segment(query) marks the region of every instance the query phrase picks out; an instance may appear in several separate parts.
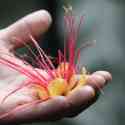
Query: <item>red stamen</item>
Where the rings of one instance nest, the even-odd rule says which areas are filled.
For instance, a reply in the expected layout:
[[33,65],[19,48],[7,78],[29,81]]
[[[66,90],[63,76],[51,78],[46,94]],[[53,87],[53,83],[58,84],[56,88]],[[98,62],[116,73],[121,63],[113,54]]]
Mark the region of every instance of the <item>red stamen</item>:
[[[41,64],[43,61],[43,65],[44,65],[47,70],[48,68],[48,72],[49,74],[52,78],[56,77],[53,73],[51,69],[50,68],[51,65],[53,69],[55,69],[51,61],[46,55],[42,49],[40,47],[37,42],[32,36],[32,35],[29,34],[29,36],[36,47],[40,55],[41,59]],[[49,65],[46,63],[44,57],[48,60],[49,64]]]

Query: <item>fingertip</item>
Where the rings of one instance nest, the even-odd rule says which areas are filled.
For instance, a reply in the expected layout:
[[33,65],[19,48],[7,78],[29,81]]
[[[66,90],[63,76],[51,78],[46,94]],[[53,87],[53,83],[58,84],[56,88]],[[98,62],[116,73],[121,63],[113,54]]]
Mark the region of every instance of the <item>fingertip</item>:
[[34,13],[37,13],[39,15],[40,13],[42,17],[43,15],[45,18],[43,19],[47,19],[45,20],[49,23],[47,24],[51,24],[52,23],[52,19],[50,13],[46,10],[39,10]]
[[40,10],[40,12],[44,14],[44,16],[45,14],[47,19],[48,21],[49,26],[52,22],[52,18],[50,14],[47,10]]
[[96,74],[91,74],[93,75],[88,76],[87,80],[87,84],[91,86],[96,90],[102,89],[106,84],[106,81],[104,77],[100,75]]
[[90,100],[95,96],[95,92],[94,88],[89,85],[85,85],[87,86],[84,86],[74,91],[70,92],[68,96],[67,95],[67,99],[71,105],[76,105],[79,104],[77,105],[85,103]]
[[83,87],[76,90],[77,91],[73,91],[67,96],[67,100],[69,104],[69,107],[67,111],[65,116],[68,117],[72,117],[76,116],[91,105],[92,104],[94,103],[96,99],[95,95],[95,91],[94,88],[88,85],[84,86]]
[[26,16],[21,20],[25,22],[23,23],[27,23],[30,27],[27,28],[30,28],[31,31],[33,36],[38,36],[46,31],[52,22],[52,20],[51,16],[48,11],[44,10],[40,10],[36,11]]
[[13,49],[23,46],[21,45],[25,45],[23,43],[31,41],[30,37],[29,36],[30,33],[33,37],[37,38],[42,34],[43,34],[47,31],[49,27],[52,22],[52,20],[51,16],[48,11],[44,10],[39,10],[37,11],[36,11],[32,13],[25,16],[16,22],[4,29],[0,31],[0,39],[6,41],[7,45],[7,48],[12,49]]
[[47,10],[40,10],[36,11],[24,17],[27,21],[27,19],[30,21],[36,20],[38,21],[42,20],[41,21],[48,24],[48,26],[52,23],[52,19],[51,16]]
[[[95,96],[95,92],[94,88],[89,85],[86,85],[78,89],[79,93],[79,95],[86,95],[89,97],[91,97],[91,98]],[[81,96],[81,97],[82,97],[83,96]]]
[[103,76],[106,80],[107,81],[111,81],[112,80],[112,76],[110,72],[106,71],[97,71],[93,74],[97,74]]

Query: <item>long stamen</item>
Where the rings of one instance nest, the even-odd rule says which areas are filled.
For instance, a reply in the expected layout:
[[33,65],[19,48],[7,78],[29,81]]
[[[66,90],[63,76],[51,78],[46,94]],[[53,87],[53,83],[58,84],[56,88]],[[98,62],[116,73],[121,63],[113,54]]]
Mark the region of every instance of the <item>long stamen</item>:
[[[64,19],[68,33],[67,38],[67,42],[69,50],[68,54],[69,58],[68,56],[69,60],[69,64],[68,69],[66,73],[67,79],[70,79],[68,78],[72,75],[73,71],[74,67],[75,69],[75,44],[77,36],[76,33],[77,35],[76,31],[77,32],[76,24],[75,23],[75,19],[72,12],[72,7],[70,6],[67,7],[69,8],[64,7],[65,12],[66,10],[66,14],[64,18]],[[65,54],[65,51],[64,52]]]
[[33,41],[42,53],[51,67],[52,69],[56,69],[55,68],[53,64],[46,54],[45,53],[42,48],[41,49],[37,42],[32,36],[31,34],[30,36],[31,40]]
[[[24,88],[25,87],[31,86],[37,83],[31,83],[31,81],[24,81],[24,83],[19,86],[15,89],[6,95],[2,100],[1,104],[3,104],[7,98],[11,95]],[[46,86],[43,86],[46,91],[48,92],[48,90]],[[36,84],[40,85],[42,84],[38,83]]]
[[96,41],[95,40],[91,42],[89,42],[89,41],[82,44],[81,47],[76,50],[75,58],[77,59],[76,66],[77,68],[78,66],[78,65],[80,62],[80,54],[82,50],[83,49],[87,49],[87,48],[92,46],[95,45]]
[[[51,70],[48,64],[45,62],[44,57],[45,56],[42,50],[39,46],[35,39],[32,37],[33,36],[29,34],[29,36],[36,47],[40,55],[42,61],[45,66],[46,69],[48,69],[48,72],[50,76],[54,78],[55,76]],[[43,57],[43,55],[44,55],[44,56]]]
[[77,50],[77,52],[75,51],[76,41],[77,40],[81,25],[83,22],[84,16],[81,16],[80,21],[78,25],[78,27],[75,22],[76,22],[75,17],[73,15],[72,11],[72,7],[70,6],[66,7],[68,8],[64,7],[64,9],[66,12],[66,14],[64,18],[65,23],[68,30],[67,29],[68,33],[67,39],[69,50],[69,67],[67,73],[68,76],[69,74],[69,78],[72,70],[73,68],[76,72],[77,70],[77,63],[75,62],[76,58],[78,63],[80,59],[80,52],[81,48]]
[[8,97],[13,94],[19,90],[20,90],[24,87],[27,87],[29,84],[29,82],[25,81],[27,82],[25,82],[12,91],[5,96],[2,100],[1,104],[3,104]]
[[79,22],[76,34],[76,37],[77,39],[80,31],[81,26],[84,22],[84,16],[83,14],[80,18],[80,22]]
[[[42,66],[44,68],[43,64],[42,63],[37,57],[37,56],[32,50],[26,43],[22,42],[25,46],[31,53],[35,58]],[[48,81],[47,80],[43,75],[38,72],[39,71],[34,70],[34,69],[28,62],[28,64],[34,71],[35,72],[39,75],[38,76],[41,80],[43,79],[44,81]],[[20,42],[22,41],[14,37],[14,39],[15,39]],[[41,78],[42,76],[42,79]]]
[[[0,57],[0,63],[6,65],[7,65],[12,68],[22,73],[26,76],[34,81],[35,80],[37,81],[35,82],[40,82],[40,83],[44,85],[43,83],[45,83],[47,82],[38,78],[40,77],[36,77],[38,76],[34,74],[33,71],[26,68],[16,63],[4,58]],[[26,67],[28,67],[27,65]],[[29,66],[29,68],[30,68],[30,67]],[[31,71],[32,71],[32,72],[31,73]]]
[[[34,57],[36,61],[37,59],[38,63],[40,60],[38,59],[36,54],[34,53],[36,52],[33,52],[31,47],[27,44],[25,42],[21,42],[21,40],[15,37],[14,38],[15,40],[22,43],[23,45],[24,43],[24,45]],[[37,63],[36,64],[37,66]],[[39,68],[39,65],[38,66]]]
[[66,78],[66,46],[67,48],[65,41],[64,43],[64,78]]
[[[63,60],[63,63],[66,63],[64,62],[64,59],[65,58],[63,54],[60,49],[58,50],[58,60],[59,60],[59,64],[61,64]],[[64,77],[64,75],[63,75],[64,74],[64,71],[63,68],[60,68],[60,71],[63,76],[62,77]],[[65,64],[64,65],[65,65]],[[63,73],[63,74],[62,73]]]
[[[27,32],[27,33],[35,46],[36,46],[36,48],[39,53],[41,60],[42,61],[39,61],[41,65],[41,62],[43,66],[44,64],[44,68],[47,69],[48,74],[51,78],[55,78],[56,77],[54,72],[54,75],[50,68],[48,64],[45,62],[44,57],[45,55],[41,53],[41,49],[42,50],[35,39],[33,38],[32,34],[32,30],[29,23],[24,21],[27,25],[26,24],[27,28],[28,29],[29,29]],[[43,57],[43,55],[44,55],[44,56]],[[49,61],[49,63],[50,63],[50,62]]]

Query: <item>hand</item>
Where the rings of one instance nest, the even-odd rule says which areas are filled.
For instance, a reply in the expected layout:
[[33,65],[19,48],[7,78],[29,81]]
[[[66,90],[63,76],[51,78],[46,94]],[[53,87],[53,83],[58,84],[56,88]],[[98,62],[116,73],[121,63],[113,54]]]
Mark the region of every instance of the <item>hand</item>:
[[[61,96],[55,97],[49,100],[44,102],[40,101],[33,101],[35,100],[33,96],[34,91],[30,90],[29,88],[25,88],[16,93],[15,93],[7,99],[4,105],[0,104],[0,123],[4,125],[5,124],[11,124],[9,123],[17,124],[38,121],[51,121],[60,119],[66,117],[72,117],[77,115],[91,105],[97,100],[97,93],[100,91],[99,88],[102,89],[107,83],[107,82],[111,80],[111,74],[105,71],[98,71],[90,75],[89,74],[87,81],[87,85],[74,92],[70,93],[69,95],[65,97]],[[38,37],[46,31],[51,23],[51,18],[47,11],[41,10],[40,10],[25,17],[8,27],[0,31],[0,55],[2,55],[2,51],[4,53],[8,53],[12,54],[13,50],[14,50],[22,46],[24,44],[17,41],[12,40],[13,37],[16,37],[22,40],[22,42],[28,42],[30,39],[27,34],[29,31],[32,32],[33,36]],[[13,70],[12,70],[6,66],[0,65],[0,102],[4,97],[5,95],[15,87],[20,84],[21,84],[24,79],[22,75]],[[28,26],[27,28],[27,23],[29,24]]]

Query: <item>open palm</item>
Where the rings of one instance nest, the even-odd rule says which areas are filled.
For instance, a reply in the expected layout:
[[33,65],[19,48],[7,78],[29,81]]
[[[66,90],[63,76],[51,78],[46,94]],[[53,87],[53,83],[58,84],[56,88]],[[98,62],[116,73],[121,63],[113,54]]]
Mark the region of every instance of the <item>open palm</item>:
[[[30,88],[26,87],[13,94],[9,97],[7,98],[5,102],[0,104],[0,123],[3,124],[8,124],[12,123],[16,124],[21,123],[31,122],[40,120],[41,121],[47,121],[60,119],[66,117],[72,117],[77,115],[89,106],[95,102],[97,98],[92,93],[96,93],[100,90],[97,88],[102,88],[105,86],[107,82],[111,80],[111,74],[105,71],[98,71],[87,77],[89,78],[87,80],[87,85],[72,93],[65,97],[61,96],[58,96],[51,99],[47,101],[41,102],[43,101],[35,101],[36,99],[34,96],[35,92]],[[16,48],[22,47],[23,43],[19,42],[11,38],[15,37],[21,39],[22,42],[29,42],[30,40],[27,33],[31,31],[34,36],[38,37],[46,31],[51,23],[51,18],[49,14],[45,10],[41,10],[33,13],[25,17],[8,27],[0,31],[0,56],[3,56],[2,53],[6,53],[14,55],[12,54],[13,50],[18,49]],[[0,103],[2,100],[8,92],[10,92],[15,88],[23,83],[23,82],[26,78],[25,76],[10,68],[1,64],[0,65]],[[27,23],[28,23],[30,27],[27,27]],[[24,65],[26,64],[21,64]]]

